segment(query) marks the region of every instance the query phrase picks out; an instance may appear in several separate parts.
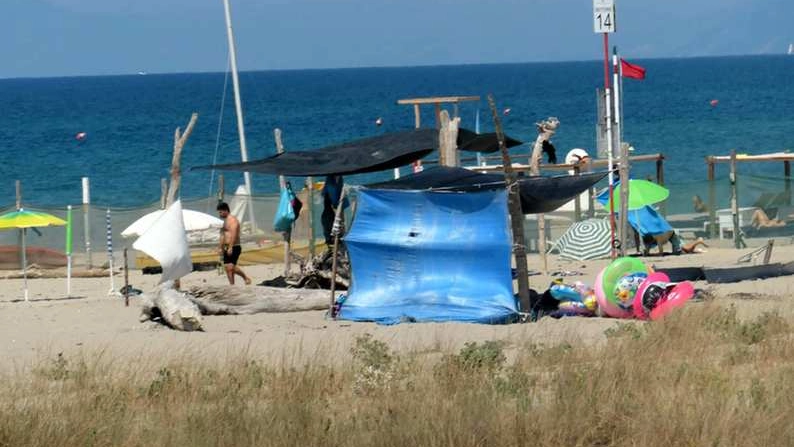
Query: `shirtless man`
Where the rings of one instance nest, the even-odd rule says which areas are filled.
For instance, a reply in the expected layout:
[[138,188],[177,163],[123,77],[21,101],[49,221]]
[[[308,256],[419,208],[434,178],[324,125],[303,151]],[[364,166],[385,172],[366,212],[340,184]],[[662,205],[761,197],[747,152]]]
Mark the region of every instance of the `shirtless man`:
[[238,219],[230,214],[230,209],[227,203],[222,202],[217,205],[217,209],[220,218],[224,220],[224,224],[221,230],[220,245],[219,250],[223,257],[223,261],[228,280],[232,286],[235,282],[235,274],[241,276],[244,280],[246,285],[251,284],[251,280],[237,264],[239,258],[241,253],[240,238],[240,225]]

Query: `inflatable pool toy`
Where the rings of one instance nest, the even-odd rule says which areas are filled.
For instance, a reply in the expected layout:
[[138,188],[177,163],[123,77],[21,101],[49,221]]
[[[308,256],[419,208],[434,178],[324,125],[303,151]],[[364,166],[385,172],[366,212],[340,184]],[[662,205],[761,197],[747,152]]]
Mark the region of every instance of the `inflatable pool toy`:
[[571,301],[582,302],[582,297],[579,292],[574,286],[563,284],[554,284],[550,287],[549,291],[552,297],[561,302],[567,301]]
[[619,280],[625,276],[635,274],[650,274],[652,271],[639,259],[628,257],[623,257],[615,260],[602,270],[597,277],[595,283],[595,294],[598,305],[607,316],[618,318],[632,318],[634,314],[631,309],[633,302],[629,299],[630,304],[621,300],[615,295],[616,291],[620,292],[618,285]]
[[615,302],[621,309],[629,310],[632,308],[637,291],[642,283],[648,276],[647,272],[628,273],[617,280],[613,293],[614,298],[615,296]]
[[665,274],[660,272],[656,272],[650,274],[640,286],[634,299],[633,312],[635,317],[639,319],[646,319],[657,320],[667,315],[674,309],[681,306],[694,296],[694,288],[691,282],[687,281],[679,283],[670,283],[669,277]]

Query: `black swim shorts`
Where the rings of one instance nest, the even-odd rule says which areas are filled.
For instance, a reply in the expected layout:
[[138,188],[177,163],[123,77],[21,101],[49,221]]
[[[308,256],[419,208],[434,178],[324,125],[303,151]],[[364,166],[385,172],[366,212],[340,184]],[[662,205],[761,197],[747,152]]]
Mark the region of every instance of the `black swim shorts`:
[[241,245],[234,245],[232,248],[231,253],[228,253],[228,251],[224,250],[223,255],[223,264],[231,264],[236,265],[241,254]]

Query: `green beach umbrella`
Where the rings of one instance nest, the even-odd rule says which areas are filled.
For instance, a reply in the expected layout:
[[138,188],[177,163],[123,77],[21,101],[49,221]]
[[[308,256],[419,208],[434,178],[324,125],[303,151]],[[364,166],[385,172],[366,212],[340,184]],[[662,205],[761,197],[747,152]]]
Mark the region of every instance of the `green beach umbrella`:
[[20,210],[8,213],[0,216],[0,229],[22,229],[22,247],[23,267],[24,289],[24,295],[25,301],[28,301],[28,293],[26,269],[27,268],[26,251],[26,237],[27,228],[43,227],[48,226],[61,226],[66,224],[67,222],[55,216],[45,213],[20,209]]
[[[655,183],[645,180],[638,180],[629,180],[629,197],[628,210],[634,210],[666,200],[669,196],[669,190]],[[620,189],[623,185],[617,185],[614,190],[613,194],[614,200],[614,208],[617,212],[621,207],[620,199]],[[609,200],[604,207],[610,209]]]

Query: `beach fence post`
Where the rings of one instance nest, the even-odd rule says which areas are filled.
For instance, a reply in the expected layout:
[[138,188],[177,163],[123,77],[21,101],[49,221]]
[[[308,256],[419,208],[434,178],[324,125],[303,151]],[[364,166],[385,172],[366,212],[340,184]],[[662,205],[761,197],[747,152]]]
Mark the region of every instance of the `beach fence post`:
[[[284,246],[284,253],[283,257],[284,261],[284,278],[288,277],[290,273],[291,263],[291,257],[290,253],[291,247],[291,236],[292,232],[290,227],[290,230],[283,232]],[[278,128],[274,128],[274,136],[277,153],[281,154],[285,152],[282,139],[282,131]],[[282,191],[287,187],[286,176],[280,175],[278,176],[279,181],[280,191]]]
[[107,207],[106,214],[106,235],[110,282],[110,288],[107,296],[119,295],[115,288],[114,271],[114,262],[112,242],[111,210]]
[[308,234],[308,243],[309,259],[313,259],[316,253],[314,223],[314,186],[313,177],[309,176],[305,180],[307,191],[307,201],[306,208],[307,206]]
[[791,172],[790,161],[787,160],[783,162],[784,166],[785,187],[784,185],[786,205],[791,205]]
[[129,307],[129,293],[130,291],[129,280],[128,255],[128,251],[126,246],[123,251],[124,273],[124,297],[125,307]]
[[72,262],[72,232],[73,228],[72,217],[72,205],[67,205],[67,211],[65,243],[65,252],[67,256],[67,279],[66,283],[67,293],[67,297],[71,297],[71,284]]
[[732,150],[730,157],[730,173],[731,195],[731,206],[733,225],[733,236],[735,249],[746,247],[746,245],[742,239],[739,223],[738,206],[738,201],[737,192],[738,194],[737,179],[736,150]]
[[708,202],[709,224],[709,238],[714,240],[717,236],[716,217],[716,206],[715,163],[712,156],[708,156],[706,160],[707,164],[707,176],[709,192]]
[[82,177],[82,205],[84,221],[84,240],[86,256],[87,269],[91,269],[93,265],[92,261],[91,246],[90,213],[90,182],[88,177]]
[[[656,182],[661,186],[665,186],[664,173],[664,156],[660,155],[656,160]],[[660,211],[663,216],[667,216],[666,201],[662,201],[659,205]]]
[[[581,221],[581,194],[578,194],[574,201],[574,218],[575,222]],[[580,176],[580,168],[578,164],[573,167],[573,171],[575,176]]]
[[499,117],[493,95],[489,94],[487,98],[494,122],[497,139],[502,158],[506,189],[508,196],[508,208],[510,217],[512,236],[512,249],[516,264],[519,300],[520,310],[525,313],[531,313],[531,304],[529,296],[529,281],[524,232],[524,216],[521,209],[518,180],[513,169],[509,154],[507,150],[501,121]]
[[[26,267],[24,259],[26,253],[24,253],[23,234],[22,229],[18,229],[18,246],[20,250],[19,256],[20,262],[20,269],[24,270]],[[21,181],[16,179],[15,184],[15,190],[16,196],[15,207],[16,211],[20,211],[22,208],[22,202]]]

